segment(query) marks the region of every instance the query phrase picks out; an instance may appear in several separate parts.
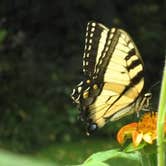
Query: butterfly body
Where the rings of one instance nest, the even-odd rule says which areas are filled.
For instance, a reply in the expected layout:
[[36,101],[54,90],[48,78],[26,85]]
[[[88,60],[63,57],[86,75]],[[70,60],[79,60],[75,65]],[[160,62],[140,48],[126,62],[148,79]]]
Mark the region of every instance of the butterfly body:
[[73,100],[79,107],[81,114],[81,119],[83,119],[91,130],[102,127],[109,120],[114,121],[134,112],[139,112],[149,100],[149,96],[145,96],[143,92],[144,88],[143,63],[142,59],[136,46],[130,36],[124,31],[120,29],[113,28],[109,29],[101,24],[92,21],[88,23],[87,28],[84,53],[83,60],[83,71],[86,79],[79,84],[74,88],[71,96]]

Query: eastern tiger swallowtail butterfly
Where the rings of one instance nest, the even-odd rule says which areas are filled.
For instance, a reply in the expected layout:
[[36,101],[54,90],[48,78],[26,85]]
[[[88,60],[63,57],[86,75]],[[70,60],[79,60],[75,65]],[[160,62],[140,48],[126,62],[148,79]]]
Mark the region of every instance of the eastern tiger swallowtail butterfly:
[[108,120],[113,121],[117,120],[131,113],[138,112],[143,109],[148,107],[151,94],[149,93],[144,93],[143,61],[136,46],[131,38],[125,31],[121,29],[113,28],[109,29],[102,24],[92,21],[88,23],[86,33],[85,46],[83,58],[83,72],[86,78],[78,84],[73,90],[71,96],[74,102],[79,106],[80,112],[80,118],[87,124],[88,131],[92,131],[105,125]]

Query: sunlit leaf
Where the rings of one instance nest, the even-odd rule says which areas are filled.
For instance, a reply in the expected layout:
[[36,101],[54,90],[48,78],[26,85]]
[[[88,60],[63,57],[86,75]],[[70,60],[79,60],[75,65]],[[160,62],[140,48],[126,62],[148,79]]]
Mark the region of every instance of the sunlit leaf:
[[102,152],[99,152],[92,155],[84,162],[88,162],[92,160],[103,161],[105,161],[111,158],[112,157],[114,157],[118,152],[119,154],[119,149],[113,149],[115,150],[110,150]]
[[104,164],[108,164],[113,166],[120,165],[126,166],[134,164],[135,166],[139,166],[142,160],[140,156],[140,153],[138,152],[128,153],[124,152],[120,152],[119,149],[114,149],[112,150],[105,151],[103,152],[99,152],[90,156],[81,166],[87,166],[87,164],[94,165],[96,165],[96,162],[100,163],[101,165]]

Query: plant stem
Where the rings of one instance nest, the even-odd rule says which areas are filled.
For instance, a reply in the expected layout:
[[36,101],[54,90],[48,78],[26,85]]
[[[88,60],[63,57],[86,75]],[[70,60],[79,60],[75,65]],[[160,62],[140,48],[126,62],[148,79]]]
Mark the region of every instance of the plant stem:
[[161,87],[160,98],[158,110],[157,128],[157,157],[158,166],[165,166],[165,158],[164,141],[164,126],[166,114],[166,103],[165,105],[166,97],[166,58],[165,60],[165,64],[163,72],[162,84]]

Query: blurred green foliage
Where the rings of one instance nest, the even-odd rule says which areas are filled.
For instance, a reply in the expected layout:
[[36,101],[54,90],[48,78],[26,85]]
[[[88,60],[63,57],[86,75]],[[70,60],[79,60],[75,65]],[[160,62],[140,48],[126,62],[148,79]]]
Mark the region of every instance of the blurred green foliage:
[[[72,89],[83,77],[81,66],[84,44],[84,38],[87,22],[90,20],[95,20],[104,24],[109,27],[114,26],[123,28],[130,33],[134,40],[137,44],[145,63],[147,83],[147,89],[154,83],[160,80],[163,62],[165,47],[165,39],[166,35],[165,26],[166,15],[164,14],[166,6],[165,2],[155,0],[135,1],[124,1],[120,0],[114,1],[105,0],[101,1],[94,0],[52,1],[43,1],[39,0],[33,1],[28,0],[24,1],[16,1],[2,0],[0,3],[0,115],[0,146],[6,148],[16,151],[25,152],[30,152],[48,144],[63,141],[79,140],[84,135],[85,131],[82,124],[77,121],[77,117],[78,111],[72,103],[70,96]],[[100,130],[94,137],[114,135],[116,128],[122,122],[117,122],[104,130]],[[157,91],[154,95],[158,94],[158,89]]]
[[50,161],[54,163],[55,162],[62,165],[75,165],[83,163],[88,157],[94,153],[96,153],[99,151],[103,151],[119,147],[119,146],[115,140],[109,139],[100,139],[102,138],[91,139],[90,137],[87,139],[82,139],[78,141],[74,142],[59,144],[55,144],[52,146],[51,146],[44,148],[38,152],[33,154],[33,157],[40,160],[40,159]]
[[22,155],[18,155],[11,153],[10,153],[6,151],[2,151],[1,149],[0,154],[0,165],[3,166],[23,166],[21,165],[28,166],[54,166],[59,165],[59,164],[51,162],[45,161],[41,159],[42,160],[37,160],[31,157],[30,159],[30,157],[26,157]]

